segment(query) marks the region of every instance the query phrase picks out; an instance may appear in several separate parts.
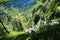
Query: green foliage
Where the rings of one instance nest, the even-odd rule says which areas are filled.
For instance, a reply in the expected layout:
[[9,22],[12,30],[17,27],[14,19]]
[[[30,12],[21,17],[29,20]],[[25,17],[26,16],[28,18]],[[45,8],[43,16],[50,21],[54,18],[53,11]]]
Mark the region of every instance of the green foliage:
[[[4,18],[0,20],[4,21],[3,22],[3,24],[10,33],[8,34],[6,33],[1,24],[0,25],[0,32],[1,30],[0,34],[1,34],[0,40],[60,40],[60,4],[59,6],[60,3],[56,2],[56,0],[49,0],[51,1],[47,0],[46,1],[42,0],[39,0],[36,5],[35,5],[30,9],[27,10],[23,12],[19,11],[22,9],[16,9],[18,8],[11,7],[11,10],[7,9],[4,9],[1,11],[5,13],[0,17],[0,18]],[[0,4],[2,1],[3,3],[6,2],[8,1],[6,0],[0,0]],[[33,30],[31,29],[28,28],[32,28],[33,28]],[[29,32],[30,30],[31,32],[30,34]],[[26,33],[27,30],[28,29],[28,33],[27,31]],[[4,1],[5,2],[3,2],[3,1]],[[3,5],[4,5],[5,4],[3,4]],[[3,36],[3,34],[4,34],[4,35]]]
[[6,3],[12,1],[10,0],[0,0],[0,6],[4,6]]

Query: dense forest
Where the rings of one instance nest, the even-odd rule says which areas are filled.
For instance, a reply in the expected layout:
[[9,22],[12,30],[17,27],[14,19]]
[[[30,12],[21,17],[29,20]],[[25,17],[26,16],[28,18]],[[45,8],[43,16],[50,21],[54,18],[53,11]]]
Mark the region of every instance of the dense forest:
[[0,40],[60,40],[60,0],[0,0]]

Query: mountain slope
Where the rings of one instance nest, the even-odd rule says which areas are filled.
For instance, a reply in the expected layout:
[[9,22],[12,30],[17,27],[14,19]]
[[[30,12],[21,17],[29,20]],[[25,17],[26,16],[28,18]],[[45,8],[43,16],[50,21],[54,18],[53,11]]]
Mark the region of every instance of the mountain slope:
[[11,5],[16,8],[27,9],[31,7],[37,3],[37,0],[16,0],[18,1],[13,0],[12,1],[7,3],[6,6],[6,8],[10,8],[11,6]]

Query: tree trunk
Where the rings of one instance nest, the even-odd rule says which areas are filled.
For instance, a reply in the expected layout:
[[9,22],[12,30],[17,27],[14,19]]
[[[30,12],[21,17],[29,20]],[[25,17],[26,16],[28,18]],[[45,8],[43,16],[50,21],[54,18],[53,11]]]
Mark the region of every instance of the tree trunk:
[[8,34],[9,32],[4,25],[1,19],[0,18],[0,22],[3,26],[4,29]]

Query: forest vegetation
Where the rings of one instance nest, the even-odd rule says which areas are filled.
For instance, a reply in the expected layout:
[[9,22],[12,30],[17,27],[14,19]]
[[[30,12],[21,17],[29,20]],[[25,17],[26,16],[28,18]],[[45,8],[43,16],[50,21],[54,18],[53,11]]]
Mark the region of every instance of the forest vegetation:
[[[34,3],[30,4],[29,5],[27,2],[26,6],[22,6],[21,8],[14,7],[12,4],[8,9],[6,6],[8,3],[12,3],[11,0],[0,0],[0,40],[60,40],[60,0],[38,0]],[[12,0],[17,2],[19,0]],[[30,1],[33,2],[33,0]],[[28,4],[28,6],[27,5]]]

